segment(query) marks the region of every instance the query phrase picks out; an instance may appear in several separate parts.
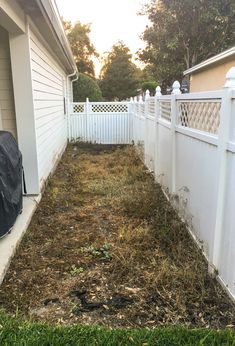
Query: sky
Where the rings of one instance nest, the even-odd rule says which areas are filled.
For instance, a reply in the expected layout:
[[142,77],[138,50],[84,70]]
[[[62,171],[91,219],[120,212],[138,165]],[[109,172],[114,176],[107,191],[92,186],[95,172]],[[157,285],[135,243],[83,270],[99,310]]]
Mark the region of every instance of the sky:
[[[66,20],[74,22],[78,20],[84,24],[91,23],[91,29],[90,38],[97,51],[101,54],[110,50],[113,44],[120,40],[122,40],[130,49],[133,54],[140,48],[144,48],[144,42],[139,37],[148,23],[146,16],[138,16],[137,13],[141,10],[142,6],[147,1],[143,0],[56,0],[57,5],[61,16]],[[96,63],[96,74],[98,75],[100,67],[100,63]]]

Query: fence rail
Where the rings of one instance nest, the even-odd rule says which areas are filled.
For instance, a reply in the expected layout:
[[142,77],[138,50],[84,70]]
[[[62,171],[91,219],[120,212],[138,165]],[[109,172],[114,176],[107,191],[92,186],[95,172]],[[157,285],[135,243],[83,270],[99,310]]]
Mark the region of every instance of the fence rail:
[[138,103],[136,98],[130,102],[112,103],[73,103],[69,123],[69,140],[75,140],[79,139],[92,142],[111,144],[128,144],[134,141],[139,153],[147,166],[154,174],[156,179],[170,196],[172,202],[179,213],[186,221],[194,237],[202,247],[211,268],[218,270],[220,281],[235,300],[235,219],[234,215],[235,193],[235,67],[227,77],[226,87],[222,91],[185,94],[180,94],[179,83],[174,83],[172,95],[162,96],[158,87],[155,97],[150,97],[147,92],[144,101],[140,96]]

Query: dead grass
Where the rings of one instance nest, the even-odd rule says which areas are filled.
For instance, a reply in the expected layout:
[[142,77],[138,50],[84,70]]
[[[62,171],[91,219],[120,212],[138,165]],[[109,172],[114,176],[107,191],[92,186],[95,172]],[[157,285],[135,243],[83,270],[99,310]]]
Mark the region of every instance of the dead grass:
[[189,236],[185,226],[177,216],[160,189],[136,155],[133,147],[94,146],[81,144],[69,146],[54,176],[49,182],[39,207],[11,265],[0,291],[0,305],[13,314],[17,311],[38,320],[69,324],[81,322],[113,326],[147,326],[151,328],[161,325],[184,325],[192,327],[206,327],[221,328],[235,325],[234,307],[217,282],[207,275],[207,264]]

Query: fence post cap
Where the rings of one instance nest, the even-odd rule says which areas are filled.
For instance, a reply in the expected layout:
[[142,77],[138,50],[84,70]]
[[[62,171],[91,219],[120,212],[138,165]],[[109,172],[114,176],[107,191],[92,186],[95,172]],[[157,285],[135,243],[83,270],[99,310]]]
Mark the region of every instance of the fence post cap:
[[137,96],[134,97],[134,102],[137,102]]
[[157,85],[156,90],[155,96],[161,96],[162,95],[161,92],[161,88],[162,87],[158,86]]
[[175,81],[172,86],[173,90],[172,89],[172,94],[178,95],[176,94],[181,94],[180,85],[179,81]]
[[235,88],[235,67],[231,67],[228,71],[226,75],[226,82],[224,86],[226,88]]
[[139,95],[139,102],[143,102],[143,98],[142,95]]
[[131,97],[130,100],[131,104],[133,101],[133,97]]
[[89,98],[87,96],[86,100],[87,104],[89,102]]
[[150,96],[150,91],[147,89],[145,93],[145,99],[148,99]]

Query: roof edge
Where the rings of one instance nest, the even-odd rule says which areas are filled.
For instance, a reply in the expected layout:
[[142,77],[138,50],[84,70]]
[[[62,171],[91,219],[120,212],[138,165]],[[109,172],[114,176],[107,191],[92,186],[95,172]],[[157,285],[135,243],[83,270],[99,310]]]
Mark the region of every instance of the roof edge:
[[43,8],[46,14],[50,24],[51,28],[54,32],[58,40],[62,50],[73,68],[74,72],[78,72],[77,69],[76,63],[75,63],[72,51],[67,37],[65,33],[59,11],[56,3],[55,0],[36,0]]
[[73,74],[78,73],[77,68],[70,45],[64,30],[61,18],[55,0],[18,0],[22,8],[29,17],[33,22],[35,26],[54,52],[58,59],[62,64],[69,75],[73,73]]
[[235,46],[231,48],[210,58],[188,69],[183,72],[183,74],[184,76],[190,74],[194,72],[202,69],[217,62],[230,57],[234,55],[235,57]]

